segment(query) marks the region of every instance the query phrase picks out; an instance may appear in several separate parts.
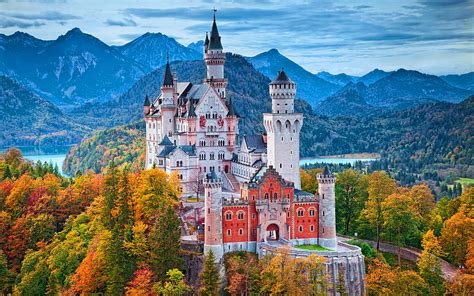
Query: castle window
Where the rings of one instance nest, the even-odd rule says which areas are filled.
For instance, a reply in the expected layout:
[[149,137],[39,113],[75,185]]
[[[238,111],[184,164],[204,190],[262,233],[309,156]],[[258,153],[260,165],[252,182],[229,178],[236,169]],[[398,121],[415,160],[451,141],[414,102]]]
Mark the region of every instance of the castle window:
[[238,235],[243,235],[243,230],[241,227],[238,232],[240,234]]
[[227,231],[227,235],[230,236],[231,236],[232,232],[229,228]]
[[315,215],[315,209],[311,208],[309,210],[309,215],[310,217],[314,217]]
[[208,159],[213,160],[214,160],[214,153],[210,153],[210,158]]
[[287,212],[287,217],[290,217],[290,212]]
[[269,194],[267,193],[265,193],[264,198],[267,199],[269,198]]
[[297,210],[297,216],[299,217],[303,217],[304,215],[304,209],[300,208]]
[[325,216],[325,212],[323,210],[323,216]]
[[244,213],[242,212],[238,212],[237,216],[238,220],[244,220]]
[[210,214],[210,208],[208,208],[208,214]]
[[314,225],[310,225],[310,231],[313,232],[314,232]]
[[252,219],[255,219],[256,218],[256,214],[254,212],[252,215]]
[[159,165],[163,165],[163,160],[161,159],[159,159]]
[[232,220],[232,213],[230,212],[226,212],[225,215],[225,219],[228,220]]
[[282,164],[280,162],[280,168],[282,168]]
[[278,195],[275,191],[274,196],[275,201],[277,198],[278,200]]
[[303,227],[301,224],[299,227],[299,232],[303,232]]
[[224,152],[220,151],[222,152],[219,152],[218,157],[219,160],[224,160],[224,156],[225,156]]
[[208,231],[210,231],[210,226],[208,226]]
[[199,160],[206,160],[206,154],[203,152],[202,151],[199,155]]

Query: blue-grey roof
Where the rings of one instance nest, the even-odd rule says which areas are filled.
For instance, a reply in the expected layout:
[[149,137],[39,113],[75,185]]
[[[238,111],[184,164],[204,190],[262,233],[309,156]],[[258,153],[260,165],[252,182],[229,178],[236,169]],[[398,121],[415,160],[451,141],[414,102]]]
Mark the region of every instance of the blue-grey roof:
[[171,145],[169,146],[165,146],[158,156],[161,157],[167,157],[177,149],[180,149],[188,155],[191,156],[195,156],[196,154],[195,146],[193,145],[183,145],[179,146]]
[[192,85],[192,87],[185,93],[183,93],[183,97],[188,100],[198,100],[203,97],[208,88],[208,86],[204,84],[195,84],[197,85]]
[[244,135],[243,138],[243,142],[244,140],[247,146],[247,147],[251,152],[255,152],[260,153],[265,152],[267,148],[266,145],[263,140],[263,136],[261,135]]
[[311,197],[315,195],[313,194],[312,193],[301,190],[295,188],[294,191],[295,196],[302,197]]
[[173,144],[169,138],[168,136],[165,136],[159,144],[160,145],[173,145]]

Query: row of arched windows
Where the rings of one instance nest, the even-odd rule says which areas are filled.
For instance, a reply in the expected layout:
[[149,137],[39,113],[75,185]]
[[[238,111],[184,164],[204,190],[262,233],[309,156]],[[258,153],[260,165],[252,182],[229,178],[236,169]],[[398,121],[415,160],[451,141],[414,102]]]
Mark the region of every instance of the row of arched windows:
[[[231,211],[227,211],[226,213],[225,211],[225,220],[229,221],[232,220],[233,216],[233,213]],[[242,211],[238,211],[237,214],[237,219],[240,220],[244,220],[245,216],[245,213]]]
[[[297,211],[297,216],[300,217],[304,217],[305,213],[305,209],[303,208],[298,208]],[[314,217],[316,214],[315,208],[309,208],[308,211],[308,216],[310,217]]]
[[[225,158],[225,152],[221,151],[219,152],[218,153],[218,160],[224,160]],[[206,160],[207,158],[207,156],[205,152],[200,152],[199,156],[199,160]],[[213,152],[209,153],[209,160],[215,160],[215,154],[216,153]]]

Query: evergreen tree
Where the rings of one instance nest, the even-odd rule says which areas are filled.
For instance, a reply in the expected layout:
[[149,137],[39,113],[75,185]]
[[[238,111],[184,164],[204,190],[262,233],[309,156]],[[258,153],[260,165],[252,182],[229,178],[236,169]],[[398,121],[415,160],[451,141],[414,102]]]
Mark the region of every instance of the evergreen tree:
[[214,254],[211,249],[205,257],[204,262],[204,266],[200,276],[201,283],[201,287],[199,291],[200,295],[208,296],[212,296],[219,295],[220,285],[220,281],[221,281],[219,272],[216,263],[216,259]]
[[152,267],[160,280],[164,280],[166,275],[167,271],[174,268],[181,269],[183,265],[183,260],[180,255],[180,221],[173,207],[168,204],[161,212],[155,223],[152,227],[149,238],[151,247],[152,261]]
[[105,178],[104,195],[104,204],[102,210],[102,222],[107,229],[113,229],[114,225],[114,222],[112,218],[112,213],[118,193],[118,173],[113,161],[112,161],[107,174]]

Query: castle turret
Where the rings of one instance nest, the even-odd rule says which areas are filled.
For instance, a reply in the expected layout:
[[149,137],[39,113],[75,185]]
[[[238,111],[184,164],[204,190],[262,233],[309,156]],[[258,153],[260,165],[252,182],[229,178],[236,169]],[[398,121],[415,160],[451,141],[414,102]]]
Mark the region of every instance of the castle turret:
[[288,78],[287,74],[282,69],[274,80],[269,85],[269,90],[272,101],[272,113],[264,113],[264,124],[267,134],[267,145],[268,165],[273,166],[284,179],[294,183],[295,188],[301,189],[299,166],[300,157],[299,156],[299,136],[301,127],[303,123],[303,117],[301,113],[294,113],[294,100],[296,93],[296,84]]
[[162,122],[162,136],[172,136],[175,129],[175,116],[177,105],[176,107],[175,96],[174,79],[171,71],[169,61],[167,61],[163,83],[161,87],[161,98],[162,102],[160,112],[161,110]]
[[325,167],[324,171],[317,175],[318,182],[319,202],[319,244],[324,247],[334,250],[338,249],[337,248],[336,222],[335,205],[335,188],[336,176],[329,171],[328,167]]
[[144,114],[145,116],[149,114],[150,112],[150,107],[151,103],[149,99],[148,95],[145,96],[144,105]]
[[222,179],[213,171],[208,173],[203,181],[205,198],[205,231],[204,252],[206,253],[210,250],[212,250],[216,257],[217,262],[221,262],[223,258],[223,252],[224,254],[223,245],[222,220]]
[[221,97],[225,99],[225,89],[227,85],[227,81],[224,77],[224,71],[225,55],[217,27],[215,15],[215,9],[214,12],[214,16],[212,28],[209,41],[206,36],[204,51],[204,58],[207,69],[207,76],[205,82],[216,88],[216,90]]

